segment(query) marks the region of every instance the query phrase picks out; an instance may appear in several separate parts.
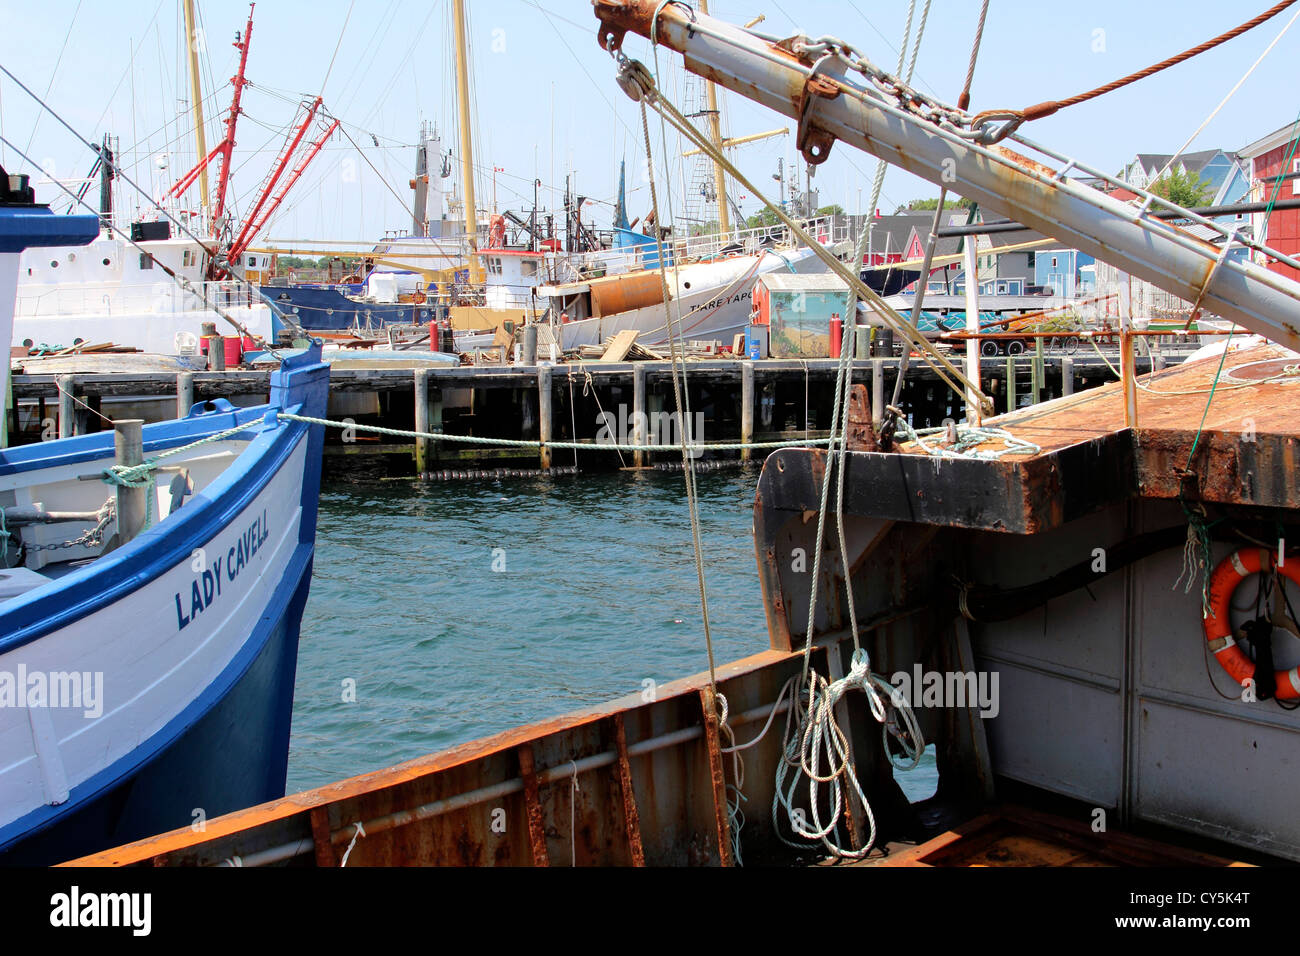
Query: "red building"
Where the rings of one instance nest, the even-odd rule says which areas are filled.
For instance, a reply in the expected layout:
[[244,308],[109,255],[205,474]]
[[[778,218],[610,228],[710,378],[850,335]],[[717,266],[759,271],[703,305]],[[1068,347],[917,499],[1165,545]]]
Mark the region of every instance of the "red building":
[[[1239,154],[1251,167],[1252,201],[1267,202],[1273,198],[1275,191],[1279,202],[1284,199],[1300,199],[1300,149],[1295,125],[1288,125],[1242,149]],[[1300,209],[1275,209],[1265,225],[1263,214],[1253,216],[1255,236],[1277,250],[1294,258],[1300,258]],[[1272,259],[1266,263],[1270,269],[1300,282],[1300,271]]]

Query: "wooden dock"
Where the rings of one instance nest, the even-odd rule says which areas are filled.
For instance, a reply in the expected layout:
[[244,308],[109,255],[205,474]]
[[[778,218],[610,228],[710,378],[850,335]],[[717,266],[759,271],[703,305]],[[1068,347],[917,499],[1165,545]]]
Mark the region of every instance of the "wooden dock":
[[[325,449],[328,456],[372,455],[407,457],[420,474],[458,465],[523,463],[529,467],[581,466],[588,468],[646,467],[672,459],[668,452],[615,451],[609,445],[674,444],[672,365],[667,361],[575,362],[555,364],[404,369],[337,369],[331,375],[331,419],[402,430],[512,440],[589,443],[590,450],[490,446],[330,431]],[[270,369],[13,376],[8,428],[11,445],[97,431],[125,404],[133,405],[133,415],[156,420],[187,414],[195,403],[223,399],[242,406],[268,400]],[[790,441],[825,437],[829,429],[838,359],[721,359],[688,361],[686,371],[695,440],[704,444]],[[1115,377],[1095,350],[1072,355],[1052,354],[986,357],[981,360],[981,381],[1001,412],[1103,384]],[[964,417],[963,405],[919,358],[911,358],[901,400],[919,429]],[[871,385],[875,418],[891,398],[900,358],[855,359],[852,380]],[[1163,367],[1162,357],[1138,356],[1136,366],[1139,374]],[[747,450],[704,453],[704,458],[749,459]],[[1117,351],[1107,357],[1117,367]]]

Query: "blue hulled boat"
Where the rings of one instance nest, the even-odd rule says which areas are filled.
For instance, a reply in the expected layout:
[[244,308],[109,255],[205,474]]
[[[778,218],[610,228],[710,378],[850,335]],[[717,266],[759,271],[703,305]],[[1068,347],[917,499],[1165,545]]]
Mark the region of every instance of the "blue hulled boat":
[[[299,630],[312,570],[323,436],[320,427],[281,419],[278,412],[324,416],[329,374],[316,346],[292,357],[273,375],[269,405],[239,410],[222,401],[199,403],[186,419],[63,439],[0,451],[0,838],[0,863],[51,863],[186,824],[199,829],[209,817],[283,795]],[[0,335],[9,335],[19,252],[29,246],[84,245],[98,234],[97,216],[57,216],[35,203],[25,179],[0,172]],[[131,429],[141,436],[132,461]]]

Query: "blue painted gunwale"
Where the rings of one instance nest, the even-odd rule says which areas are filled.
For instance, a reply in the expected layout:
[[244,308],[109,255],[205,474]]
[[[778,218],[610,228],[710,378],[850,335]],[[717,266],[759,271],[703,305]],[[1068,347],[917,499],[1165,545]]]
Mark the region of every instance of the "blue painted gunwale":
[[[0,639],[0,653],[5,653],[65,627],[130,595],[190,558],[194,550],[220,533],[261,491],[304,437],[308,427],[297,423],[269,425],[255,421],[248,424],[254,436],[248,446],[212,484],[190,500],[178,512],[114,552],[60,578],[53,587],[37,589],[0,606],[0,627],[6,631]],[[166,430],[177,424],[190,425],[174,438],[162,438],[146,427],[146,454],[181,445],[241,424],[239,418],[263,418],[279,409],[263,406],[248,410],[253,415],[217,413],[157,426]],[[41,463],[15,469],[22,472],[91,460],[112,453],[112,431],[83,437],[96,440],[64,455],[47,455]]]

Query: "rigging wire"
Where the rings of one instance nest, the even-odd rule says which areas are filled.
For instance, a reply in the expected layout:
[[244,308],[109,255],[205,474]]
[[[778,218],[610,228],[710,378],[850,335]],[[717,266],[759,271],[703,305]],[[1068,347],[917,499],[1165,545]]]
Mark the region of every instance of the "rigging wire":
[[[1148,67],[1093,89],[1062,100],[1046,101],[1020,110],[1008,111],[1024,121],[1030,121],[1050,116],[1063,109],[1080,104],[1122,88],[1163,71],[1219,46],[1247,32],[1279,14],[1300,0],[1283,0],[1265,12],[1214,38]],[[978,115],[972,122],[978,124]]]
[[1269,45],[1265,49],[1241,78],[1218,105],[1169,160],[1153,181],[1158,183],[1170,170],[1187,149],[1223,109],[1300,17],[1300,10],[1298,10]]
[[[44,95],[48,98],[56,78],[75,25],[82,5],[82,0],[78,0],[77,5],[73,13],[70,24],[65,34],[64,39],[57,57]],[[29,153],[43,114],[38,112],[24,150]]]

